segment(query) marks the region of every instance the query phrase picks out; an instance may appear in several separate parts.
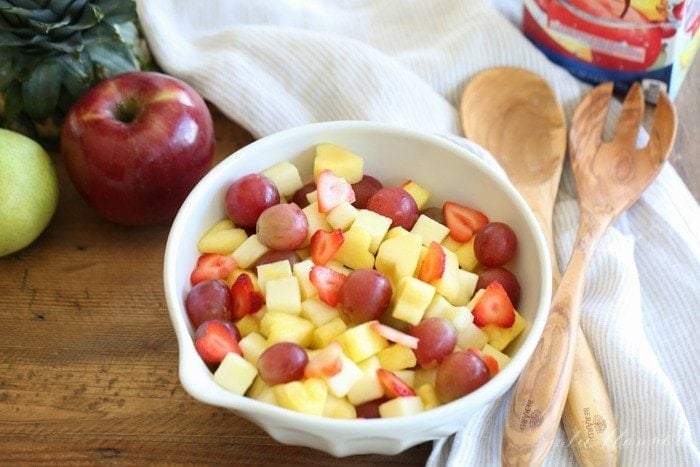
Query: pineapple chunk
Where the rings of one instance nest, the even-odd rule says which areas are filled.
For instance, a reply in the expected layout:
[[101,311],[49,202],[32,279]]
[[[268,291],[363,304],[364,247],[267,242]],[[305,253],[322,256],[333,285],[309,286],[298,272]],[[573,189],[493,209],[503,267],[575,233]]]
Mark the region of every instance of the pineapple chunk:
[[298,170],[293,164],[287,161],[283,161],[272,166],[262,171],[262,175],[268,177],[276,186],[280,195],[284,197],[292,196],[297,190],[303,186],[302,180]]
[[287,259],[278,261],[257,266],[256,270],[257,272],[258,286],[263,295],[266,291],[265,284],[269,280],[292,277],[292,269],[289,261]]
[[345,398],[340,398],[328,393],[325,408],[324,406],[323,416],[340,419],[353,419],[357,418],[355,407]]
[[418,210],[422,210],[426,205],[428,200],[429,200],[430,194],[428,190],[414,181],[408,180],[401,186],[405,191],[409,193],[416,203],[418,208]]
[[458,241],[454,239],[448,234],[449,235],[445,237],[441,243],[441,245],[451,251],[456,252],[459,247],[463,245],[463,243]]
[[301,300],[301,294],[298,279],[294,276],[280,278],[266,281],[266,286],[265,301],[268,312],[273,312],[278,311],[293,314],[298,314],[302,311]]
[[422,319],[427,308],[430,304],[435,294],[435,287],[416,278],[412,277],[403,277],[399,282],[398,288],[394,296],[394,301],[391,307],[391,316],[396,319],[403,321],[412,325],[417,325]]
[[371,244],[372,238],[370,234],[360,228],[353,226],[343,234],[344,238],[343,242],[334,257],[334,260],[352,269],[373,268],[375,259],[373,254],[369,251]]
[[257,275],[249,270],[241,268],[235,268],[224,280],[227,284],[230,287],[240,275],[245,274],[249,276],[255,290],[259,290],[258,282],[257,279]]
[[339,317],[339,309],[330,306],[318,298],[309,298],[301,302],[301,316],[309,320],[317,327],[321,326],[332,320],[334,318]]
[[417,362],[414,352],[409,348],[400,344],[393,344],[388,347],[379,351],[376,355],[380,362],[381,367],[391,371],[396,371],[414,367]]
[[419,386],[416,390],[416,394],[420,397],[423,404],[424,410],[427,410],[436,407],[440,405],[434,386],[430,384],[426,383]]
[[526,328],[526,320],[516,311],[514,324],[509,328],[502,328],[492,324],[482,327],[481,329],[486,335],[488,339],[488,344],[498,350],[502,350]]
[[415,369],[404,369],[402,370],[398,370],[393,372],[395,375],[410,387],[413,388],[415,383]]
[[200,239],[197,244],[198,250],[202,253],[209,253],[230,254],[235,250],[244,242],[247,237],[246,232],[242,229],[236,228],[232,221],[225,219],[217,223],[208,230]]
[[401,226],[396,226],[391,228],[390,228],[386,235],[385,234],[384,241],[385,241],[392,238],[407,235],[411,235],[411,232],[410,232],[403,227]]
[[258,372],[256,367],[237,353],[229,352],[224,358],[216,370],[213,376],[214,381],[220,386],[234,394],[243,395],[248,389],[257,375]]
[[375,268],[387,277],[395,290],[402,278],[408,276],[413,276],[418,265],[421,254],[421,245],[418,237],[411,235],[399,236],[383,241],[378,249],[375,261]]
[[342,366],[340,372],[332,376],[325,379],[329,389],[330,393],[337,397],[345,397],[352,387],[361,377],[363,373],[357,365],[346,356],[341,354]]
[[499,367],[499,371],[507,365],[510,360],[510,357],[494,347],[487,343],[481,350],[484,355],[489,355],[494,357],[498,363]]
[[245,395],[259,401],[274,404],[276,405],[276,400],[273,392],[271,387],[266,384],[258,374]]
[[358,365],[362,372],[362,376],[356,381],[347,394],[347,398],[352,405],[358,405],[368,401],[378,399],[384,395],[384,388],[377,375],[377,371],[380,367],[378,357],[374,356],[362,361]]
[[357,214],[357,209],[353,205],[346,201],[343,202],[328,212],[326,219],[329,224],[335,229],[340,229],[344,231],[348,229],[354,221]]
[[457,275],[459,268],[456,255],[448,249],[441,247],[445,255],[445,263],[443,276],[432,283],[436,288],[436,292],[446,298],[448,302],[454,305],[461,303],[459,295],[460,291],[460,286],[459,279]]
[[258,318],[254,315],[247,315],[235,322],[235,325],[242,337],[244,337],[254,332],[259,332],[260,327]]
[[347,329],[336,338],[341,345],[345,354],[355,362],[359,362],[367,358],[376,354],[381,350],[389,346],[388,341],[373,330],[371,326],[371,322],[366,322]]
[[325,347],[333,341],[333,340],[347,329],[346,323],[338,316],[337,316],[326,323],[313,330],[311,345],[313,348],[318,349]]
[[444,297],[438,294],[435,294],[424,315],[424,318],[428,318],[437,317],[446,318],[451,311],[453,307]]
[[370,246],[370,251],[372,254],[376,254],[380,244],[391,226],[392,220],[373,211],[365,209],[359,209],[351,227],[355,227],[360,228],[369,233],[372,239]]
[[473,311],[474,307],[478,302],[481,298],[485,292],[485,289],[478,289],[472,297],[470,301],[468,302],[467,307],[470,311]]
[[419,396],[406,396],[402,397],[397,397],[383,403],[379,407],[379,412],[381,417],[384,418],[396,417],[419,413],[424,410],[423,403]]
[[253,364],[257,364],[258,358],[268,346],[266,339],[258,332],[252,332],[240,340],[239,343],[244,358]]
[[316,146],[313,168],[314,180],[316,180],[319,173],[325,169],[329,169],[337,176],[343,178],[350,184],[358,182],[362,179],[364,166],[364,159],[352,152],[339,146],[329,143],[321,143]]
[[474,294],[479,277],[478,274],[462,269],[457,269],[455,273],[459,289],[453,302],[453,305],[458,306],[467,305]]
[[440,243],[448,236],[449,229],[444,225],[421,213],[410,232],[420,238],[423,245],[428,246],[433,241]]
[[317,289],[311,282],[309,278],[310,271],[314,264],[311,259],[305,259],[305,260],[295,263],[292,269],[294,274],[298,280],[302,299],[304,300],[317,295]]
[[325,407],[328,394],[328,388],[324,381],[318,378],[310,378],[303,381],[294,381],[287,383],[275,385],[272,388],[277,404],[282,407],[298,412],[313,415],[322,415]]
[[415,371],[414,383],[414,387],[418,388],[426,384],[430,385],[434,387],[436,378],[437,366],[428,368],[418,367]]
[[258,238],[257,234],[253,234],[246,239],[232,254],[233,257],[241,268],[248,268],[254,264],[259,258],[269,250],[269,248],[262,244]]
[[479,264],[474,252],[474,236],[468,242],[463,243],[455,250],[458,260],[459,266],[463,269],[473,272],[478,268]]
[[267,337],[268,344],[287,341],[296,343],[304,347],[309,347],[312,340],[313,333],[315,326],[309,321],[296,315],[284,312],[268,310],[263,316],[260,322],[260,326],[261,334]]
[[472,322],[463,329],[459,331],[457,335],[458,337],[457,346],[464,351],[470,348],[482,349],[484,345],[488,342],[488,336],[478,327]]

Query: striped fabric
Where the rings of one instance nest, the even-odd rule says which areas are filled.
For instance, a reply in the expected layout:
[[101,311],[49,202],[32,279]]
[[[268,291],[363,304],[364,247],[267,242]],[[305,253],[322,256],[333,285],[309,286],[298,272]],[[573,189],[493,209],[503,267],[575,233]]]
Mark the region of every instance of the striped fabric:
[[[520,1],[454,0],[255,0],[209,0],[203,3],[186,0],[143,0],[138,3],[140,18],[154,56],[165,71],[189,82],[208,100],[258,138],[284,129],[316,121],[355,119],[383,121],[459,138],[458,99],[467,80],[478,71],[494,65],[520,66],[540,74],[551,85],[569,117],[587,87],[547,61],[519,32]],[[619,429],[620,464],[627,466],[700,466],[700,397],[696,396],[700,385],[700,339],[697,335],[700,308],[700,209],[672,167],[668,163],[640,201],[619,219],[602,240],[589,269],[582,311],[582,324],[611,392]],[[508,394],[467,421],[458,434],[435,442],[429,465],[499,465],[504,413],[509,398]],[[575,235],[578,211],[571,174],[566,166],[553,219],[559,266],[565,266]],[[571,465],[575,462],[561,429],[545,465]]]

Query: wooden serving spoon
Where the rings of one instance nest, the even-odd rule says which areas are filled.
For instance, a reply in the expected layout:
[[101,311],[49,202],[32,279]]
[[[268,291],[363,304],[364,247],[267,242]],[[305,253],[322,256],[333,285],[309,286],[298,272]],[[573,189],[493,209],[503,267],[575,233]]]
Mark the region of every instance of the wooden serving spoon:
[[[553,291],[557,289],[560,279],[560,272],[556,262],[552,231],[552,216],[566,150],[566,123],[563,111],[547,83],[534,73],[519,68],[499,67],[489,69],[476,75],[464,90],[460,108],[463,130],[466,136],[491,152],[531,208],[547,240],[552,260]],[[616,425],[607,389],[583,332],[579,331],[576,341],[574,370],[562,419],[570,444],[580,465],[615,465],[617,460]],[[515,445],[519,449],[529,449],[528,444],[542,442],[537,439],[525,439],[518,433],[506,432],[504,440],[504,459],[511,458],[510,452]]]

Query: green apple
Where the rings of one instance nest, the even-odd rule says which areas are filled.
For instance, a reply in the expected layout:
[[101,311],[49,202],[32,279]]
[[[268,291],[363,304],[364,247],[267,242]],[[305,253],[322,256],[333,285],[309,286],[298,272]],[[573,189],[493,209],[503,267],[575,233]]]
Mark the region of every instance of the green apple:
[[0,128],[0,257],[17,251],[31,244],[43,231],[49,223],[57,207],[59,191],[57,175],[51,159],[47,153],[38,143],[27,137],[18,133]]

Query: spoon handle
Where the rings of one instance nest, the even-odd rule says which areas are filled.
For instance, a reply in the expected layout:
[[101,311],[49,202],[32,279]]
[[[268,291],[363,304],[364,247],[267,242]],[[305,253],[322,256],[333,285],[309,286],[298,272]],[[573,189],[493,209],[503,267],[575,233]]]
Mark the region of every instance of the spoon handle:
[[538,345],[519,379],[506,417],[502,451],[502,465],[541,465],[553,442],[560,422],[567,397],[573,367],[581,301],[585,279],[585,273],[591,251],[599,235],[585,222],[581,222],[570,260],[552,301],[550,315]]

